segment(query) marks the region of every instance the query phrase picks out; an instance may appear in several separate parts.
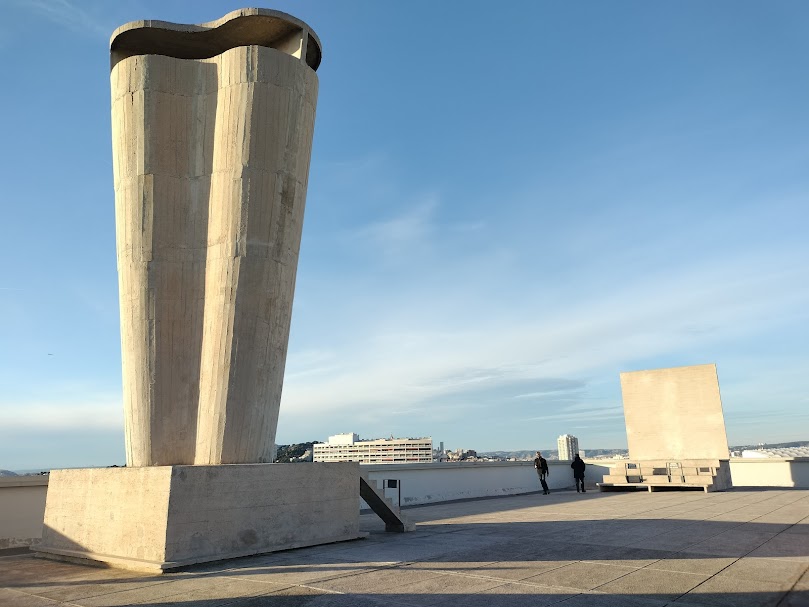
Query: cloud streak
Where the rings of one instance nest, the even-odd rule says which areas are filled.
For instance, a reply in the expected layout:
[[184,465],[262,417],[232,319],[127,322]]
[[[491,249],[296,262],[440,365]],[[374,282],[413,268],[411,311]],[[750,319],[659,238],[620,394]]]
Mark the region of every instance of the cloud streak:
[[6,432],[52,431],[74,432],[96,430],[119,430],[123,433],[123,406],[120,396],[101,394],[80,399],[74,398],[30,401],[0,402],[0,427]]
[[79,33],[96,38],[107,39],[115,27],[93,15],[77,4],[68,0],[22,0],[16,2],[17,5],[30,11],[58,25]]

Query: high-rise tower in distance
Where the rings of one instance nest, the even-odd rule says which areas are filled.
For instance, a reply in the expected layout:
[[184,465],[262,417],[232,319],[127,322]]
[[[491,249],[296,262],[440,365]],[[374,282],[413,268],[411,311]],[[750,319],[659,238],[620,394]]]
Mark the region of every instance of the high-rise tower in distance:
[[557,441],[558,449],[558,454],[559,460],[572,460],[579,451],[578,439],[574,436],[566,434],[558,437]]

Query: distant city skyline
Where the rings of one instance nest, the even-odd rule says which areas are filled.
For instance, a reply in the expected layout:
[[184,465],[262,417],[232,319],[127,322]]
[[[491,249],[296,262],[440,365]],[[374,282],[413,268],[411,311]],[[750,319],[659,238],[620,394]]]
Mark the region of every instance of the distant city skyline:
[[[351,428],[365,436],[435,436],[451,446],[484,451],[552,448],[559,434],[574,433],[586,448],[626,448],[619,372],[716,362],[729,444],[805,440],[809,424],[809,261],[809,173],[805,170],[809,144],[809,36],[809,4],[719,0],[645,4],[514,2],[498,6],[467,1],[384,3],[370,1],[279,0],[271,4],[310,23],[323,43],[318,109],[289,350],[277,435],[279,444],[298,443]],[[0,106],[4,144],[0,150],[4,218],[0,227],[0,469],[122,464],[124,459],[120,342],[111,153],[108,39],[115,27],[138,18],[203,23],[243,6],[242,0],[112,3],[102,0],[9,0],[0,9],[0,44],[5,91]],[[464,52],[416,41],[429,13],[431,31],[454,31]],[[511,30],[526,23],[531,35],[510,38],[507,51],[495,45],[490,32]]]

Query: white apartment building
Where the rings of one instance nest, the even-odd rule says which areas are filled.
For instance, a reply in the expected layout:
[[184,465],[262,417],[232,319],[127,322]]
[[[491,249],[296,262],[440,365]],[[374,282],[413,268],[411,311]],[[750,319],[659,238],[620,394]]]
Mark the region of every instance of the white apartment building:
[[572,460],[579,451],[578,439],[574,436],[566,434],[565,435],[559,436],[557,440],[558,452],[559,460]]
[[328,462],[353,461],[363,463],[424,463],[433,461],[432,437],[418,438],[400,438],[361,440],[355,432],[330,436],[326,443],[314,443],[313,448],[313,462]]

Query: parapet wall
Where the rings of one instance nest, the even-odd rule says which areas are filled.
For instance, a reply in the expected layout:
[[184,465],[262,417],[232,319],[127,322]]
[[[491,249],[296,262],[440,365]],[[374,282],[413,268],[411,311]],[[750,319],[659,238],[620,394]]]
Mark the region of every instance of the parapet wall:
[[[523,494],[540,491],[541,487],[532,462],[464,462],[390,465],[382,464],[363,465],[361,469],[385,491],[385,496],[404,506],[420,505],[458,500]],[[549,461],[549,473],[547,479],[551,491],[575,487],[569,461]],[[600,481],[607,470],[606,466],[587,462],[586,478],[588,486]],[[385,480],[396,480],[396,487],[385,487]]]
[[6,477],[0,478],[0,550],[28,546],[38,543],[41,538],[49,476],[24,476],[22,477]]
[[[418,505],[456,500],[511,495],[534,492],[540,489],[532,462],[482,462],[478,463],[443,463],[421,464],[365,465],[360,468],[383,489],[383,480],[397,480],[396,488],[384,488],[385,495],[397,502],[400,497],[402,506]],[[0,550],[37,543],[41,537],[48,482],[48,476],[0,478]],[[736,459],[729,460],[734,487],[809,488],[809,458],[769,459]],[[550,473],[548,480],[551,491],[573,487],[569,462],[549,461]],[[588,486],[602,480],[612,462],[601,460],[591,461],[585,460],[587,464],[586,479]]]

